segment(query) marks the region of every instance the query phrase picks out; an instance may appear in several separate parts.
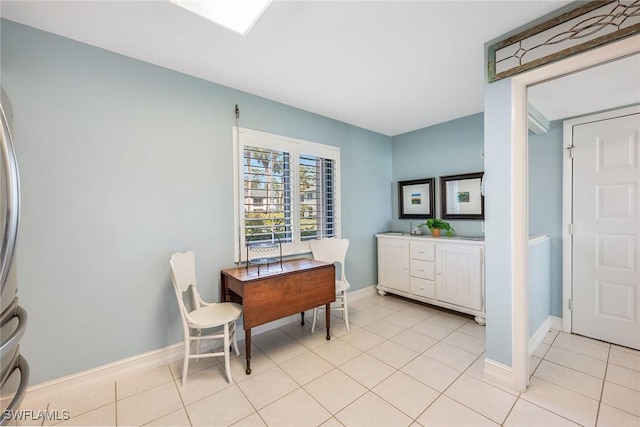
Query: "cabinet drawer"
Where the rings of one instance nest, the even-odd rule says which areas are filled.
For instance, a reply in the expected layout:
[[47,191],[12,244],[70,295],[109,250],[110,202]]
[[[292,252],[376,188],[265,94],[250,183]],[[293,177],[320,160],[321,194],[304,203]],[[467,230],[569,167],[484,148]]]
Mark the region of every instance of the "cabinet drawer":
[[435,261],[435,244],[431,242],[416,242],[412,241],[410,244],[410,258],[415,259],[429,261]]
[[411,277],[411,293],[424,297],[435,299],[435,281],[415,277]]
[[411,259],[410,262],[410,274],[412,277],[416,277],[424,279],[435,280],[435,264],[434,262]]

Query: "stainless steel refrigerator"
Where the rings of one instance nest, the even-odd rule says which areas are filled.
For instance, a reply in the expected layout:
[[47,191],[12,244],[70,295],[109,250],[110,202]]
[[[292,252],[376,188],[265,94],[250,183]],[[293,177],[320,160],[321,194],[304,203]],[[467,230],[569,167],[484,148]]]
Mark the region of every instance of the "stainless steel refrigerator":
[[15,261],[14,256],[18,234],[20,210],[20,186],[18,170],[11,134],[13,115],[11,104],[4,90],[0,88],[0,126],[0,228],[1,232],[0,261],[0,284],[1,288],[0,301],[0,399],[2,414],[0,425],[4,424],[13,416],[11,412],[17,410],[26,392],[29,376],[29,368],[27,362],[20,354],[19,345],[26,328],[27,313],[18,303],[18,294],[16,268],[12,268]]

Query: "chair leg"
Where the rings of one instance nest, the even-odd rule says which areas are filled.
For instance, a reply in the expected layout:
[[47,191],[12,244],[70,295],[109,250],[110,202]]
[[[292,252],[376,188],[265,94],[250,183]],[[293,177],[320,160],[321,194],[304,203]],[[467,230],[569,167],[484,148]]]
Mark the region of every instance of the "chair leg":
[[313,333],[315,329],[317,321],[318,308],[317,307],[313,309],[313,315],[312,313],[313,319],[311,331],[311,333]]
[[[197,355],[201,354],[200,353],[200,349],[201,341],[199,340],[194,340],[194,342],[196,345],[195,352],[193,352]],[[196,330],[196,335],[197,337],[201,337],[202,335],[202,331],[203,330],[200,329]],[[196,357],[195,359],[196,363],[199,362],[199,357]]]
[[237,342],[237,325],[235,321],[234,321],[232,325],[233,328],[232,337],[233,346],[235,351],[236,356],[239,356],[240,354]]
[[343,314],[343,318],[346,326],[347,331],[350,332],[350,329],[348,315],[347,294],[347,292],[343,290],[342,295]]
[[230,362],[230,354],[229,348],[230,344],[229,323],[224,323],[224,348],[225,368],[228,379],[229,384],[233,384],[233,381],[231,373]]
[[183,387],[185,386],[186,382],[187,373],[188,369],[189,359],[190,341],[188,336],[185,340],[184,353],[183,369],[182,376],[182,380],[181,382]]

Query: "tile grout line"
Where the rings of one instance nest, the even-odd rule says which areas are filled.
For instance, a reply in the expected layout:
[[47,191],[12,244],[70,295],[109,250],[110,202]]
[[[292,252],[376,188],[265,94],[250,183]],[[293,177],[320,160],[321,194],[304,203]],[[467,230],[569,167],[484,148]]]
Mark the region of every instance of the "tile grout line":
[[117,381],[116,379],[113,383],[114,391],[114,400],[115,412],[114,416],[115,416],[114,424],[118,427],[118,396]]
[[[314,354],[329,363],[332,369],[326,372],[306,383],[307,384],[333,371],[337,371],[343,374],[364,388],[365,392],[348,403],[334,414],[323,405],[309,392],[285,370],[280,365],[301,355],[294,356],[277,364],[267,353],[262,352],[265,357],[285,374],[296,386],[293,390],[279,397],[262,408],[263,409],[274,404],[292,394],[301,390],[317,404],[327,412],[330,416],[320,424],[333,421],[337,423],[342,424],[335,415],[350,407],[357,401],[369,393],[385,402],[393,409],[406,416],[414,422],[416,426],[421,425],[417,420],[432,408],[437,400],[442,398],[443,395],[447,398],[487,420],[494,421],[490,418],[445,394],[460,378],[464,375],[498,390],[508,393],[499,387],[483,380],[470,373],[472,368],[483,356],[487,349],[478,355],[464,348],[443,342],[454,333],[459,332],[465,336],[481,339],[473,334],[471,330],[467,331],[461,330],[472,322],[468,319],[460,325],[452,329],[450,324],[446,323],[446,319],[437,319],[445,322],[434,321],[432,317],[436,315],[445,315],[448,313],[444,312],[442,313],[436,313],[422,319],[415,317],[418,321],[410,327],[404,327],[401,331],[389,338],[378,334],[373,330],[368,329],[369,324],[357,329],[381,337],[383,341],[364,351],[360,348],[342,339],[346,334],[339,336],[331,336],[334,338],[357,349],[360,353],[356,356],[336,366],[328,360],[316,353],[317,347],[308,347],[299,341],[303,336],[297,334],[297,338],[292,335],[295,331],[294,328],[284,330],[277,328],[281,333],[293,341],[301,345],[305,348],[305,354]],[[432,348],[440,343],[444,343],[458,350],[476,355],[473,361],[469,364],[441,391],[437,391],[427,384],[412,375],[404,373],[401,369],[417,359],[420,355],[440,363],[444,363],[438,360],[424,354]],[[436,391],[436,397],[415,417],[409,415],[381,396],[372,390],[398,373],[407,375],[414,380],[428,388]],[[342,370],[342,367],[354,359],[363,355],[367,355],[387,366],[392,368],[391,373],[370,387],[366,386],[346,372]],[[548,359],[550,351],[554,348],[566,351],[573,354],[596,360],[603,361],[589,354],[602,354],[594,348],[594,353],[579,353],[564,348],[558,344],[566,345],[566,337],[560,337],[563,332],[557,332],[553,337],[548,347],[540,359],[540,362],[531,373],[529,377],[531,380],[539,370],[543,361],[600,380],[600,378],[596,377],[591,374],[577,370],[572,367],[562,365]],[[417,354],[409,360],[404,362],[405,355],[401,358],[389,360],[401,361],[401,367],[396,367],[391,365],[369,352],[379,346],[388,343],[409,350]],[[393,341],[393,337],[410,330],[435,342],[423,351],[417,351],[398,342]],[[433,321],[433,323],[452,330],[441,338],[437,339],[416,331],[410,328],[416,325],[429,320]],[[611,366],[614,347],[608,343],[608,350],[605,362],[605,368],[600,389],[598,404],[595,417],[596,426],[599,419],[603,405],[604,390],[607,380],[607,375]],[[504,425],[514,413],[515,408],[519,400],[523,400],[528,404],[532,405],[539,409],[571,422],[576,422],[547,408],[536,403],[530,402],[522,397],[526,394],[524,393],[518,393],[517,395],[509,393],[516,398],[499,425]],[[251,406],[253,413],[233,422],[236,424],[250,417],[255,413],[261,421],[268,425],[254,405],[235,380],[233,385],[229,385],[223,389],[197,400],[199,401],[228,389],[232,386],[236,386]],[[392,308],[388,307],[384,304],[377,304],[372,302],[370,303],[394,311],[382,317],[375,316],[363,311],[363,314],[376,318],[375,322],[382,321],[391,316],[403,313],[406,308],[414,308],[408,305],[403,309],[398,309],[394,303]],[[178,386],[174,371],[171,368],[171,364],[168,365],[174,386],[177,390],[183,411],[185,412],[187,421],[189,425],[193,425],[186,408],[184,399]],[[113,390],[115,401],[115,424],[118,425],[118,388],[117,381],[113,381]],[[583,395],[563,386],[559,386],[561,389],[573,392],[585,397],[589,398],[589,396]],[[616,408],[620,411],[635,417],[636,415],[625,410]],[[46,407],[48,411],[52,405],[51,401],[47,401]],[[456,339],[464,344],[464,337],[458,336]],[[623,385],[618,385],[622,388],[634,391],[634,389]],[[161,386],[161,384],[146,390],[139,391],[137,394]],[[217,359],[216,367],[220,367],[221,361]],[[583,351],[587,351],[590,347],[582,347]],[[617,365],[635,371],[635,370],[621,365]],[[562,343],[560,343],[560,338],[562,338]],[[39,425],[44,425],[42,421]],[[416,404],[415,409],[419,408]],[[351,334],[355,331],[352,329]]]
[[603,375],[602,384],[600,391],[600,393],[597,410],[596,412],[595,423],[596,427],[598,425],[598,421],[602,404],[602,400],[604,393],[604,388],[606,383],[606,379],[607,373],[609,366],[609,362],[611,355],[611,346],[609,343],[609,346],[607,354],[607,358],[605,366],[605,371]]
[[[339,368],[341,366],[358,357],[363,354],[368,354],[368,353],[372,348],[365,351],[364,351],[359,348],[355,346],[354,347],[361,351],[361,354],[343,363],[342,365],[338,366],[334,366],[334,370],[338,370],[340,372],[353,380],[357,383],[364,387],[367,391],[363,394],[359,396],[355,399],[342,408],[335,414],[331,413],[331,411],[319,402],[305,390],[303,386],[300,386],[301,389],[308,394],[326,410],[330,413],[332,418],[335,418],[336,414],[346,409],[369,392],[381,399],[386,403],[397,410],[401,413],[409,417],[413,422],[417,422],[417,419],[424,411],[419,414],[418,417],[414,418],[407,414],[399,408],[396,407],[393,403],[389,402],[381,396],[374,392],[373,388],[387,379],[391,376],[398,372],[401,372],[400,368],[396,368],[379,359],[372,355],[370,355],[370,356],[384,364],[394,369],[394,372],[377,383],[372,387],[368,387],[360,382],[355,378],[354,378],[346,372]],[[385,342],[391,341],[390,339],[377,334],[374,332],[366,328],[367,325],[361,327],[361,329],[363,329],[368,332],[380,337],[384,339],[384,341],[377,345],[380,345]],[[451,332],[450,332],[441,339],[437,341],[440,342],[447,337],[468,323],[465,320],[465,322],[456,328],[451,330]],[[377,321],[382,320],[388,316],[402,312],[402,310],[396,310],[387,316],[380,318],[379,317]],[[406,366],[409,363],[414,360],[425,352],[420,353],[416,352],[417,353],[416,357],[412,358],[411,361],[407,362],[402,366]],[[377,316],[369,314],[370,313],[364,313],[376,318]],[[464,372],[463,370],[461,373],[456,379],[460,377]],[[442,326],[446,326],[448,325],[443,325],[437,322],[435,322]],[[350,344],[344,340],[340,340],[343,341],[347,344]],[[288,395],[294,392],[295,390],[287,394]],[[482,355],[478,355],[476,359],[480,357]],[[427,387],[431,388],[431,387],[423,383]],[[439,393],[441,394],[437,397],[439,398],[443,393]],[[469,366],[476,362],[474,361]],[[287,332],[283,331],[282,332],[286,334],[286,333]],[[335,337],[339,339],[342,337]],[[430,405],[426,408],[428,409],[428,407],[432,405]],[[294,340],[296,339],[292,337]],[[437,398],[433,401],[437,400]],[[284,397],[283,395],[281,398]],[[404,329],[407,330],[407,328]],[[374,323],[376,322],[371,322]],[[396,344],[398,343],[393,343]],[[397,344],[400,345],[402,344]],[[425,350],[426,351],[429,349]],[[429,356],[424,356],[427,357]]]
[[[167,365],[170,371],[171,375],[173,379],[173,384],[178,394],[180,401],[182,405],[182,409],[184,412],[191,427],[193,427],[193,424],[190,417],[185,404],[184,399],[181,393],[178,385],[177,382],[178,381],[174,374],[169,365]],[[188,371],[187,373],[187,381],[188,379]],[[185,387],[186,385],[186,379],[185,381]],[[159,417],[157,420],[163,417]],[[170,414],[166,414],[165,416],[169,415]]]
[[[372,355],[369,356],[391,368],[395,371],[377,383],[372,387],[368,387],[364,384],[359,381],[340,368],[341,366],[362,355],[367,354],[371,349],[375,348],[375,346],[365,351],[355,346],[353,346],[362,352],[361,354],[345,362],[339,366],[333,366],[333,370],[337,370],[356,382],[357,383],[365,388],[367,391],[352,401],[348,403],[345,407],[341,408],[336,414],[334,414],[306,390],[303,385],[299,387],[306,393],[324,409],[331,415],[330,418],[335,418],[337,413],[342,411],[346,409],[351,405],[368,393],[372,393],[376,396],[381,399],[386,403],[390,405],[401,413],[407,416],[415,422],[415,420],[408,414],[407,414],[385,399],[374,392],[373,389],[378,385],[396,373],[401,372],[399,368],[392,366]],[[375,335],[384,339],[385,340],[380,343],[376,345],[380,345],[383,343],[391,341],[390,339],[377,334],[365,327],[359,327],[359,329]],[[389,316],[400,312],[401,310],[391,312]],[[341,339],[343,337],[334,337],[343,341],[347,344],[353,345]],[[322,357],[312,350],[314,349],[308,349],[319,357]],[[381,318],[377,319],[382,321],[385,317]],[[345,336],[350,334],[352,332],[348,332]],[[401,345],[397,343],[393,344]],[[325,423],[328,420],[324,420]],[[420,354],[415,357],[417,358]],[[340,422],[337,418],[335,419]]]
[[[469,407],[463,403],[456,400],[446,395],[445,393],[456,381],[462,377],[466,372],[483,354],[478,355],[474,361],[463,371],[461,371],[459,375],[443,390],[441,392],[437,390],[439,393],[438,397],[435,399],[415,418],[414,422],[417,422],[417,419],[421,417],[424,413],[428,411],[431,406],[439,399],[443,396],[454,401],[455,402],[479,415],[492,422],[495,422],[483,414],[480,413],[474,409]],[[437,360],[435,361],[439,363],[443,363]],[[435,360],[434,358],[430,360]]]
[[[481,416],[484,418],[493,422],[493,421],[484,415],[458,401],[453,399],[450,397],[445,395],[445,392],[459,379],[470,369],[485,352],[480,353],[482,354],[477,355],[473,362],[472,362],[463,370],[460,373],[444,390],[440,391],[436,390],[439,394],[429,405],[414,418],[412,422],[420,424],[417,420],[434,405],[435,402],[443,396],[449,399],[453,400],[457,403]],[[448,334],[437,340],[434,344],[424,351],[418,354],[412,361],[421,356],[426,357],[436,362],[443,363],[424,354],[425,353],[438,344],[443,342],[447,337],[451,336],[454,332],[458,331],[471,321],[466,321],[457,327],[452,329]],[[437,324],[444,327],[449,328],[449,326],[441,323],[437,321],[433,321]],[[420,323],[438,315],[439,313],[422,320],[416,324]],[[419,380],[414,378],[415,380],[432,389],[434,388],[424,383]],[[464,349],[462,349],[456,346],[451,346],[457,349],[473,354]],[[395,408],[395,407],[391,402],[387,402],[384,398],[380,397],[384,400]],[[474,336],[461,331],[459,332],[469,336]],[[404,367],[411,362],[409,362],[402,366]],[[406,331],[412,328],[405,328]],[[396,372],[401,372],[399,368]],[[399,408],[396,408],[403,413]],[[436,339],[432,337],[428,338]],[[452,367],[450,368],[458,370]],[[420,332],[414,331],[418,333]],[[451,344],[445,343],[449,345]],[[449,367],[451,366],[445,365]],[[376,393],[372,391],[374,394]]]

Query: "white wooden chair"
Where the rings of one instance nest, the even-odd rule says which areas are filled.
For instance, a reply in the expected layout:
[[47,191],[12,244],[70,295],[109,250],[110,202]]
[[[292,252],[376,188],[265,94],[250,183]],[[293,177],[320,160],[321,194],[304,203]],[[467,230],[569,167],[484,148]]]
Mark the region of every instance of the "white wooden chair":
[[[343,317],[347,330],[350,331],[348,315],[347,290],[351,287],[345,275],[345,263],[346,255],[349,244],[349,239],[343,239],[329,238],[327,239],[313,240],[309,241],[310,248],[315,259],[329,263],[338,264],[338,270],[340,274],[336,281],[336,301],[339,306],[334,309],[343,311]],[[319,309],[325,308],[323,307],[316,307],[313,311],[313,320],[311,332],[313,333],[315,329]]]
[[[195,254],[191,251],[173,254],[170,260],[171,274],[175,292],[182,318],[185,342],[184,347],[184,357],[182,379],[183,388],[186,382],[189,359],[197,359],[201,357],[211,357],[224,356],[226,373],[229,384],[233,383],[230,366],[230,343],[233,344],[236,355],[240,355],[236,337],[236,321],[242,313],[242,308],[239,304],[231,303],[208,303],[202,300],[196,286],[195,267]],[[206,353],[200,353],[200,344],[202,340],[210,340],[213,339],[223,339],[222,351]],[[185,298],[190,291],[190,309],[185,304]],[[203,335],[202,330],[216,328],[216,330]],[[195,348],[192,355],[191,346],[195,341]]]

